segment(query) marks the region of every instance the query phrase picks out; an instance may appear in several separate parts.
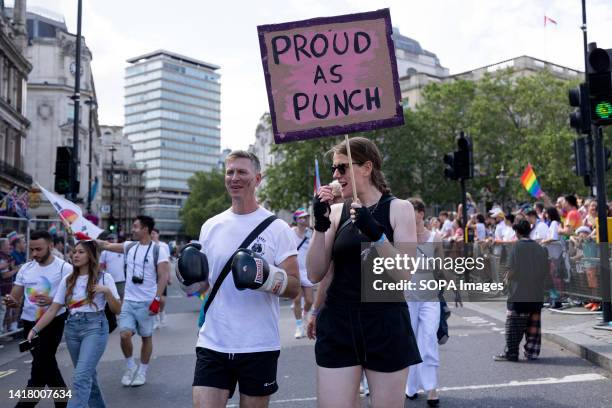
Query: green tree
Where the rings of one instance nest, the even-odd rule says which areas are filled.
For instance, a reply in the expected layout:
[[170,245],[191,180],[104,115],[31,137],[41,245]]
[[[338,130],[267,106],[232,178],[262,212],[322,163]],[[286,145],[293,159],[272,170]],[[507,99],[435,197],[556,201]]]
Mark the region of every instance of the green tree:
[[[496,178],[503,164],[509,177],[505,193],[506,197],[519,201],[532,200],[520,183],[520,176],[528,162],[533,165],[543,190],[552,198],[559,194],[575,192],[582,194],[588,193],[581,179],[573,174],[570,145],[575,135],[567,123],[570,110],[566,92],[578,82],[559,79],[546,70],[527,77],[510,69],[486,75],[479,81],[456,79],[442,83],[432,83],[423,89],[423,101],[413,110],[405,111],[405,126],[377,130],[351,136],[361,135],[375,140],[384,157],[383,168],[393,193],[402,198],[417,194],[430,204],[441,204],[451,208],[459,201],[459,183],[443,178],[443,155],[456,149],[455,138],[461,129],[472,136],[474,147],[475,179],[468,181],[468,189],[477,200],[480,192],[485,186],[499,199],[501,191]],[[323,159],[325,151],[343,138],[326,138],[274,146],[274,151],[281,151],[283,159],[267,171],[267,183],[262,195],[273,209],[294,208],[310,201],[314,175],[314,157],[320,158],[322,183],[330,182],[329,158]]]
[[190,190],[190,194],[180,214],[187,236],[198,237],[202,225],[205,221],[227,209],[231,206],[231,199],[225,188],[223,173],[217,170],[210,172],[196,172],[193,176],[189,178],[188,183]]

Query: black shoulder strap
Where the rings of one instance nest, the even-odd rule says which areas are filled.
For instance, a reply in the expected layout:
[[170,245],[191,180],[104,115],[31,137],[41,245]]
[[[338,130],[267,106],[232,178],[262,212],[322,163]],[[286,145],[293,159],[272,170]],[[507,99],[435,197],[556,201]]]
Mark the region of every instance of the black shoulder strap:
[[[221,272],[219,276],[216,280],[214,285],[206,301],[204,308],[204,316],[209,308],[221,285],[229,273],[230,272],[233,256],[231,256],[226,263]],[[247,248],[255,238],[267,228],[271,223],[277,219],[276,215],[271,215],[260,223],[245,239],[238,248]]]
[[303,245],[308,239],[309,237],[305,235],[305,236],[299,245],[298,244],[297,251],[301,250],[300,249]]

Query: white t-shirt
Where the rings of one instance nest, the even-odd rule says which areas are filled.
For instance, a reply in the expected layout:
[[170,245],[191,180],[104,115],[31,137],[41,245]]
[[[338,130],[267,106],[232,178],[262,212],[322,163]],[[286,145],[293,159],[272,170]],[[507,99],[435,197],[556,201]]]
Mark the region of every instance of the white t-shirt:
[[543,222],[538,219],[530,234],[530,239],[537,241],[542,240],[547,238],[549,229],[545,222]]
[[[299,247],[297,259],[299,268],[301,274],[306,272],[306,257],[308,250],[312,233],[311,229],[306,229],[304,237],[299,237],[297,230],[294,230],[295,242],[296,249]],[[303,244],[301,242],[306,239]]]
[[517,240],[516,233],[512,227],[507,225],[505,225],[505,229],[503,231],[503,241],[508,242],[515,241]]
[[[53,262],[46,266],[41,266],[37,262],[33,261],[28,262],[22,266],[16,276],[15,285],[24,286],[24,303],[21,318],[28,321],[37,321],[45,312],[49,306],[39,307],[36,303],[36,296],[42,294],[49,296],[53,298],[62,279],[73,271],[73,267],[68,263],[53,256]],[[64,313],[66,309],[62,307],[58,312],[58,315]]]
[[503,241],[506,227],[505,221],[502,220],[497,224],[495,228],[494,239],[497,241]]
[[486,228],[484,223],[477,223],[476,226],[476,237],[478,241],[484,241],[486,238]]
[[[69,299],[67,304],[65,303],[66,297],[67,282],[68,276],[65,276],[61,281],[52,302],[68,306],[69,313],[72,314],[79,312],[95,312],[104,310],[106,303],[106,296],[102,293],[98,293],[93,296],[93,304],[88,301],[86,293],[88,279],[87,275],[78,276],[73,290],[73,294]],[[104,273],[99,276],[98,284],[103,285],[110,288],[112,295],[118,300],[120,299],[112,275],[108,273]]]
[[[130,244],[135,243],[130,249],[126,256],[127,265],[125,290],[124,295],[124,300],[139,302],[150,302],[155,298],[157,290],[157,275],[156,268],[154,264],[154,248],[155,244],[152,240],[148,245],[142,245],[134,241],[126,241],[124,244],[124,252]],[[164,248],[160,246],[157,265],[165,262],[169,262],[169,255]],[[131,280],[134,275],[143,279],[142,283],[136,284]]]
[[558,230],[560,225],[558,221],[552,221],[548,229],[547,239],[555,240],[559,240]]
[[102,251],[100,258],[100,263],[105,265],[105,271],[112,275],[114,282],[125,282],[124,263],[124,253],[118,253],[104,250],[106,251]]
[[[231,272],[223,282],[207,312],[205,322],[200,330],[197,346],[211,349],[218,352],[229,353],[242,353],[280,350],[279,315],[279,300],[278,296],[265,292],[250,290],[239,291],[235,286]],[[209,266],[209,283],[212,288],[224,265],[244,240],[261,222],[273,213],[261,207],[252,213],[243,215],[236,214],[229,209],[206,221],[201,230],[199,241],[202,246],[202,252],[207,255]],[[273,221],[248,247],[260,255],[269,263],[278,266],[289,257],[296,255],[295,234],[285,222],[280,219]]]
[[453,223],[448,219],[446,219],[443,224],[441,230],[443,236],[448,236],[453,234]]

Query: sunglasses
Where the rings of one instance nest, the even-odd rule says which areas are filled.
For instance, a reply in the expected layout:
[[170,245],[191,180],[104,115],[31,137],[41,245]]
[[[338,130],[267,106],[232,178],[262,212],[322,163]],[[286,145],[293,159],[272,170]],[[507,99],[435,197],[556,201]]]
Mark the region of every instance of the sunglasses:
[[[337,165],[332,165],[331,167],[332,177],[336,170],[338,170],[341,175],[345,175],[347,168],[349,168],[349,163],[341,163]],[[352,164],[359,165],[363,164],[362,163],[352,162]]]

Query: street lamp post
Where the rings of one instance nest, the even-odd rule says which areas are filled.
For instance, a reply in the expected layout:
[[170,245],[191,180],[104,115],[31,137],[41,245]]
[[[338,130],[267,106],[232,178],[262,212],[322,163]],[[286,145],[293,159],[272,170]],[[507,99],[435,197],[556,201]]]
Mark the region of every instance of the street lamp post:
[[117,150],[113,144],[109,149],[111,153],[111,157],[110,178],[110,207],[109,222],[109,226],[114,223],[113,209],[114,201],[114,154]]
[[500,188],[501,194],[501,204],[502,210],[504,210],[505,202],[505,191],[508,178],[503,165],[501,166],[500,172],[496,177],[497,180]]
[[91,213],[92,195],[92,163],[93,145],[92,136],[93,130],[92,126],[93,118],[93,110],[97,108],[97,104],[96,100],[91,97],[84,103],[89,106],[88,134],[89,139],[88,142],[89,149],[88,166],[88,188],[87,211],[89,213]]
[[81,42],[82,4],[82,0],[78,0],[77,21],[76,54],[76,58],[75,65],[76,65],[75,76],[74,93],[71,98],[74,102],[73,144],[73,151],[70,175],[70,197],[71,201],[76,202],[78,196],[77,185],[79,158],[79,120],[80,98],[80,81],[81,59]]

